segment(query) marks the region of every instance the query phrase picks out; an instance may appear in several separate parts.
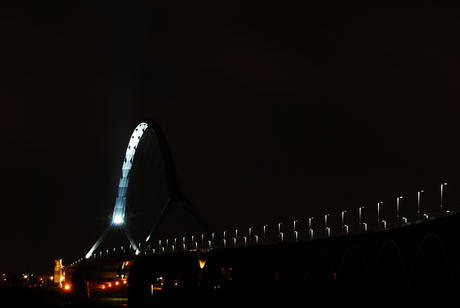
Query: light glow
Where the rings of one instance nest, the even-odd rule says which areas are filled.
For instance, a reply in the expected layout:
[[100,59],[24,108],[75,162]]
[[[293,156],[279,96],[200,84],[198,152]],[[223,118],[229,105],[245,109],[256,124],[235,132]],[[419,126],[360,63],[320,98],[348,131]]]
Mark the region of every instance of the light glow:
[[123,223],[124,221],[123,217],[120,215],[116,216],[115,216],[112,221],[112,223],[118,225]]

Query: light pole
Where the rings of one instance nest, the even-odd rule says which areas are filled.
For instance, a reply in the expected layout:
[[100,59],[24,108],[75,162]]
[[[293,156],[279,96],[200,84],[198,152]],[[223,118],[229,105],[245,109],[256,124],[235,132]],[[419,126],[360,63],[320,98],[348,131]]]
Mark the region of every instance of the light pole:
[[282,223],[278,223],[278,237],[280,242],[281,240],[281,236],[282,232],[281,231],[281,227]]
[[397,225],[399,228],[400,223],[399,218],[399,200],[403,198],[404,197],[400,196],[396,198],[397,204]]
[[345,230],[343,229],[345,229],[344,225],[344,221],[346,210],[342,210],[342,235],[343,235]]
[[313,231],[311,227],[312,225],[312,221],[313,217],[311,217],[308,219],[309,223],[309,227],[310,239],[313,239]]
[[263,227],[263,241],[265,245],[266,243],[266,235],[267,227],[269,226],[265,225]]
[[329,214],[325,214],[325,225],[326,237],[327,235],[327,238],[330,233],[327,223],[327,219],[329,215],[330,216]]
[[384,203],[382,202],[378,202],[377,205],[377,230],[380,226],[380,204]]
[[298,233],[296,228],[298,223],[298,220],[294,220],[293,223],[293,232],[295,240],[296,241],[297,241],[297,237]]
[[363,231],[362,228],[363,230],[362,225],[362,211],[364,208],[364,206],[360,206],[362,207],[359,207],[359,230],[362,231]]
[[441,205],[440,203],[441,216],[443,216],[443,189],[445,185],[446,187],[447,183],[443,183],[442,185],[441,183]]
[[417,202],[417,218],[419,221],[420,217],[420,205],[421,193],[425,192],[423,191],[425,190],[420,190],[419,192],[418,190],[417,197],[418,195]]

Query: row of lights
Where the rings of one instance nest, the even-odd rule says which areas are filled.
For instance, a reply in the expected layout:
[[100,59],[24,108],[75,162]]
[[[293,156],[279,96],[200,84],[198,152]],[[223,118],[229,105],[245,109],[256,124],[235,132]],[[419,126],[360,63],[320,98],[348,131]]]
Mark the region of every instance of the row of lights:
[[[158,249],[152,249],[151,253],[177,252],[179,248],[183,251],[192,250],[212,250],[215,243],[215,233],[212,233],[211,240],[205,240],[205,234],[201,234],[201,248],[198,241],[196,241],[196,237],[192,235],[190,241],[193,247],[187,247],[186,241],[186,237],[182,237],[182,243],[178,245],[178,238],[174,238],[171,245],[169,239],[158,241]],[[243,246],[259,245],[259,236],[253,233],[253,227],[249,227],[247,236],[243,236]],[[239,230],[235,228],[234,237],[227,239],[228,231],[223,231],[223,247],[238,246],[238,236]],[[399,195],[396,199],[396,218],[398,228],[401,220],[407,223],[407,217],[400,217],[400,201],[404,197]],[[368,224],[362,221],[364,206],[358,207],[359,231],[363,232],[368,230]],[[380,208],[384,202],[377,202],[377,228],[387,228],[387,221],[380,219]],[[341,218],[342,234],[348,234],[349,226],[345,224],[345,215],[348,211],[344,209],[341,213]],[[420,189],[417,193],[417,219],[420,220],[421,216],[420,206],[421,202],[421,194],[425,191]],[[308,217],[308,239],[314,239],[314,231],[312,227],[312,222],[315,217]],[[331,233],[331,229],[328,223],[329,214],[324,215],[325,236],[330,237]],[[282,228],[283,223],[278,223],[277,236],[278,242],[284,242],[284,234]],[[293,236],[295,241],[299,240],[298,220],[293,220]],[[443,201],[444,187],[448,184],[443,182],[440,186],[441,199],[440,206],[441,217],[444,213],[443,206]],[[266,234],[267,236],[268,225],[263,225],[263,232],[262,245],[267,243]],[[120,252],[126,253],[122,246]],[[423,214],[424,218],[428,218],[428,214]],[[97,259],[97,253],[92,256]],[[102,257],[102,250],[99,257]],[[107,256],[109,252],[107,249]]]

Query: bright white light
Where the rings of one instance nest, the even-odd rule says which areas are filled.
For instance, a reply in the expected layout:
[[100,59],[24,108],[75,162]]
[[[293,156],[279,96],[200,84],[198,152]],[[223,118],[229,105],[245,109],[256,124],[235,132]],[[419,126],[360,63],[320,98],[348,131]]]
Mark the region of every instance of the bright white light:
[[114,219],[111,221],[115,224],[119,224],[123,222],[123,217],[125,213],[126,201],[126,194],[129,184],[129,175],[132,165],[137,147],[139,142],[143,135],[144,131],[148,128],[148,124],[142,121],[135,129],[132,134],[125,154],[125,158],[122,167],[122,173],[119,181],[118,190],[118,195],[115,204],[113,214]]
[[[142,121],[136,128],[131,136],[125,155],[125,158],[122,167],[122,172],[121,176],[119,180],[118,191],[118,195],[115,202],[114,210],[112,216],[112,225],[119,225],[124,223],[124,219],[126,203],[126,194],[129,184],[129,175],[132,165],[137,147],[140,140],[143,135],[144,131],[148,128],[148,124]],[[86,259],[90,258],[99,245],[106,235],[109,229],[108,227],[105,232],[101,236],[91,249],[86,255]],[[128,234],[127,234],[133,247],[137,248],[137,247]]]
[[122,216],[120,215],[118,215],[114,217],[112,221],[115,224],[120,224],[124,222],[122,221],[124,221]]

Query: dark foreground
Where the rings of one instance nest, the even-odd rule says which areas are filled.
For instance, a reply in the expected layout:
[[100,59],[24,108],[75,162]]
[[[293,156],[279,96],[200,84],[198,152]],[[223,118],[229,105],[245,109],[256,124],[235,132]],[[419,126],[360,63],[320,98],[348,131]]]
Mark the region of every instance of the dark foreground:
[[[43,287],[0,287],[0,297],[3,303],[2,307],[77,307],[72,303],[71,294],[66,292],[59,288]],[[94,302],[85,307],[115,307],[126,306],[126,301],[113,299],[112,300],[100,301]]]

